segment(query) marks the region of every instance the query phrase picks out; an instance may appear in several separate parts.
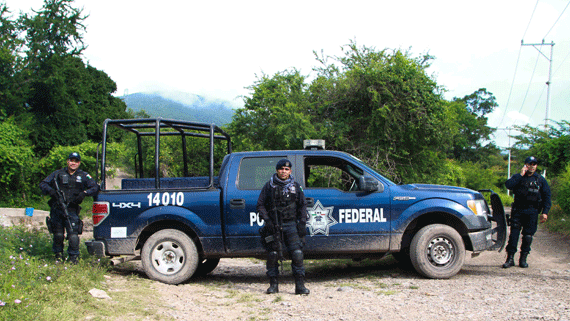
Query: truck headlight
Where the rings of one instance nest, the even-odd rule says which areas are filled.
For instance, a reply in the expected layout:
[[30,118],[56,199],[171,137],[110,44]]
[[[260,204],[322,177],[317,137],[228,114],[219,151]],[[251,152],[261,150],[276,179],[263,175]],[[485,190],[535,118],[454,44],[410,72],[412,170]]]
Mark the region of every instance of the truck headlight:
[[469,209],[476,215],[483,215],[487,216],[489,214],[487,205],[485,201],[486,200],[468,200],[467,203]]

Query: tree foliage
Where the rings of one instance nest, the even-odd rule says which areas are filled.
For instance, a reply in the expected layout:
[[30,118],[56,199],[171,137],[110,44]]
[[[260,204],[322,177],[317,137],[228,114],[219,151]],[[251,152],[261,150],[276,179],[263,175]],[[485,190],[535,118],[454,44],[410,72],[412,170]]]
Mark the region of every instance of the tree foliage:
[[34,162],[35,158],[30,143],[26,139],[26,133],[14,123],[13,119],[9,119],[0,123],[0,169],[0,193],[6,204],[20,205],[31,197],[33,178],[29,166]]
[[[95,144],[91,141],[100,141],[102,134],[102,124],[105,118],[127,118],[126,106],[122,100],[111,95],[116,91],[116,84],[107,74],[83,62],[82,53],[86,47],[83,41],[85,15],[73,5],[73,0],[45,0],[42,8],[29,14],[21,14],[15,18],[5,3],[0,3],[0,126],[2,124],[0,162],[3,173],[0,178],[0,190],[6,197],[3,204],[11,198],[23,200],[22,196],[38,195],[37,184],[43,173],[44,157],[54,157],[54,151],[65,150],[63,154],[76,146],[87,146],[95,151]],[[67,155],[57,154],[58,162],[64,162]],[[91,152],[82,150],[87,156]],[[116,136],[111,141],[121,138]],[[88,156],[84,164],[89,162]]]
[[384,50],[379,51],[373,48],[359,47],[352,43],[343,47],[344,57],[316,57],[321,65],[315,69],[316,77],[310,81],[296,70],[282,72],[270,77],[264,75],[251,87],[252,95],[245,98],[245,107],[237,111],[230,128],[237,144],[255,149],[284,149],[301,148],[303,139],[312,138],[325,139],[329,148],[351,152],[396,181],[429,180],[430,173],[445,156],[455,129],[449,125],[449,104],[442,98],[441,91],[434,80],[426,72],[431,56],[412,57],[408,52]]
[[235,148],[240,149],[248,149],[252,150],[271,149],[275,150],[286,149],[297,149],[302,148],[303,140],[314,137],[316,133],[311,117],[307,112],[310,108],[309,93],[305,82],[306,78],[297,69],[278,73],[271,77],[263,75],[249,88],[252,92],[251,96],[244,97],[245,104],[243,108],[237,110],[229,127],[236,143]]
[[344,47],[344,57],[324,57],[319,59],[321,66],[317,68],[318,78],[312,87],[317,119],[326,119],[325,127],[329,127],[327,139],[335,149],[348,151],[358,156],[396,181],[426,180],[435,166],[446,156],[442,152],[450,143],[450,127],[446,125],[448,108],[435,81],[425,72],[432,57],[428,56],[412,57],[410,53],[397,50],[378,50],[366,47],[359,48],[354,42]]
[[13,108],[23,104],[23,89],[21,85],[21,77],[22,59],[19,54],[24,41],[18,37],[19,31],[17,22],[11,18],[9,8],[4,4],[0,2],[0,121],[4,121],[9,114],[14,114]]
[[84,63],[80,55],[85,48],[83,37],[85,16],[80,9],[74,8],[72,0],[45,0],[43,7],[32,14],[23,14],[16,20],[10,19],[6,6],[0,7],[2,15],[2,39],[9,40],[2,45],[0,60],[0,100],[3,104],[0,117],[15,117],[16,124],[29,129],[30,139],[36,153],[40,156],[46,155],[53,147],[61,145],[75,145],[91,140],[100,140],[102,132],[101,124],[105,118],[126,118],[126,105],[119,99],[111,95],[116,89],[116,84],[103,72]]
[[522,133],[513,137],[516,139],[515,147],[520,151],[515,150],[515,154],[521,163],[527,157],[532,155],[538,158],[540,162],[540,167],[546,168],[551,175],[557,175],[563,172],[566,167],[570,162],[570,122],[565,121],[555,122],[557,126],[551,126],[546,129],[538,127],[533,127],[528,125],[517,127]]
[[482,88],[475,92],[462,98],[454,98],[451,108],[454,110],[456,117],[454,125],[458,127],[458,131],[453,140],[452,156],[455,160],[474,162],[483,162],[490,157],[497,154],[499,150],[497,146],[491,142],[491,135],[495,130],[487,125],[487,114],[491,113],[497,105],[495,97],[484,88]]

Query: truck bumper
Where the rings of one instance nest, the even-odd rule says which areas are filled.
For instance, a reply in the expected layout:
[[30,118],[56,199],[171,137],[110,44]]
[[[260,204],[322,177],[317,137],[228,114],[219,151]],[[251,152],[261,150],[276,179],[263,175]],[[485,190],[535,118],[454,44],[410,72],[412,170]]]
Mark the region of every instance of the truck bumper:
[[473,246],[473,252],[479,252],[487,250],[498,251],[502,251],[505,246],[507,235],[507,223],[504,208],[499,196],[491,190],[486,190],[487,192],[491,192],[490,199],[492,207],[492,216],[491,220],[494,221],[494,228],[487,229],[480,231],[469,233],[469,237]]
[[491,250],[494,247],[495,243],[493,239],[493,229],[488,229],[482,231],[469,233],[469,237],[471,241],[473,248],[473,252],[479,252],[487,250]]
[[90,255],[94,255],[98,257],[104,257],[105,255],[105,243],[101,241],[92,240],[88,241],[85,241],[85,244]]

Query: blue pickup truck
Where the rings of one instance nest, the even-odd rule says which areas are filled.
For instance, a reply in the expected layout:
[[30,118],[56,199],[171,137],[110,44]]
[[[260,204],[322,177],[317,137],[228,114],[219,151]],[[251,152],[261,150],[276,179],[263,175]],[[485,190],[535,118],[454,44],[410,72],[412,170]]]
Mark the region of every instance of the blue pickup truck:
[[[118,259],[140,259],[149,278],[170,284],[185,282],[194,275],[201,275],[211,272],[222,258],[251,257],[265,258],[265,253],[258,233],[263,221],[255,209],[261,188],[274,172],[276,162],[285,157],[292,161],[292,174],[304,190],[308,209],[308,230],[304,252],[307,259],[330,258],[380,258],[390,253],[399,261],[413,265],[417,272],[428,278],[450,278],[461,270],[467,250],[477,254],[486,250],[503,250],[506,236],[505,214],[499,197],[490,190],[489,203],[480,192],[458,187],[420,184],[398,185],[387,179],[352,155],[338,151],[325,150],[322,145],[308,141],[304,150],[232,152],[230,136],[215,125],[157,118],[149,119],[105,120],[97,175],[102,189],[94,199],[93,209],[94,239],[85,242],[90,254]],[[123,138],[125,149],[118,148],[110,141],[119,135],[130,135]]]

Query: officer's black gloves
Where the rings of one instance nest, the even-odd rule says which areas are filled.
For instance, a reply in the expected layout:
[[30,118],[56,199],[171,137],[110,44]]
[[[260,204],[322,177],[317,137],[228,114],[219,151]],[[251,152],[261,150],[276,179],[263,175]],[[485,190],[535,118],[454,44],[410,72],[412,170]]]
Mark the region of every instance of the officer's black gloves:
[[84,199],[86,195],[83,191],[78,194],[74,195],[70,203],[77,204],[77,205],[81,204]]
[[300,238],[302,238],[306,236],[307,234],[306,226],[306,222],[298,222],[297,225],[297,231]]
[[48,194],[52,197],[57,198],[58,196],[57,191],[54,189],[49,189]]
[[268,220],[265,223],[265,228],[267,232],[268,236],[269,235],[275,234],[276,230],[277,230],[275,226],[272,221]]

